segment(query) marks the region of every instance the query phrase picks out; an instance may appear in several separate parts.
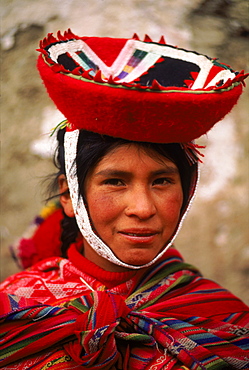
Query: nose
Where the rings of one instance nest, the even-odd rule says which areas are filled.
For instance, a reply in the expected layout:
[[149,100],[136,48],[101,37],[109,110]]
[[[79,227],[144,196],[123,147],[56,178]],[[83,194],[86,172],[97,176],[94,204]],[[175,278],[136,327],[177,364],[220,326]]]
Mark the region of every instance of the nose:
[[129,217],[133,216],[143,220],[149,219],[155,215],[156,211],[156,207],[154,202],[153,197],[149,190],[139,187],[136,188],[131,191],[130,191],[127,197],[127,205],[125,210],[125,214]]

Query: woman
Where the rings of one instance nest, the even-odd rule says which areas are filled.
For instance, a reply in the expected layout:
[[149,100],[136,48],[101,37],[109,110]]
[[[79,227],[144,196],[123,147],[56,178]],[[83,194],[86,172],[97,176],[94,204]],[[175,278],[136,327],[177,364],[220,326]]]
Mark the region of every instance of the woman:
[[1,361],[4,368],[61,369],[79,368],[122,369],[247,369],[249,365],[249,311],[245,304],[215,283],[202,277],[198,270],[185,263],[172,245],[194,196],[198,177],[198,152],[193,140],[208,130],[232,108],[241,93],[241,82],[246,76],[234,72],[227,67],[198,54],[151,41],[98,38],[79,38],[69,31],[63,36],[59,34],[57,39],[50,35],[41,44],[42,57],[38,61],[39,71],[51,97],[67,118],[58,130],[57,177],[63,214],[60,257],[56,256],[40,261],[26,270],[7,279],[2,285],[2,339]]

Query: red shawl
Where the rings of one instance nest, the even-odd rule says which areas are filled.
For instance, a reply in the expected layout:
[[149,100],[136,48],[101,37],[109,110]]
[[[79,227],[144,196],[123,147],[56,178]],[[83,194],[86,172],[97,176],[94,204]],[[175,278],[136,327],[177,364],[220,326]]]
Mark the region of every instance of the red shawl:
[[99,369],[249,369],[249,309],[236,297],[210,280],[204,279],[195,268],[183,262],[178,252],[172,247],[158,263],[145,271],[118,273],[107,272],[85,259],[72,245],[69,252],[69,259],[53,258],[40,262],[28,270],[12,276],[1,285],[3,296],[1,300],[1,337],[0,364],[7,369],[17,364],[19,369],[44,369],[49,366],[53,369],[76,369],[80,368]]

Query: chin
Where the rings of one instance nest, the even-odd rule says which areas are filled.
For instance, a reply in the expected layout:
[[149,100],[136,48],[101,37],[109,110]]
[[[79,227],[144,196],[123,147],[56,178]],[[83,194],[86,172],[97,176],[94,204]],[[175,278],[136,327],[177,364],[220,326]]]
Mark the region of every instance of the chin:
[[139,256],[130,256],[126,258],[120,258],[123,262],[132,265],[137,266],[141,266],[146,264],[152,261],[156,256],[157,255],[149,256],[143,256],[142,257],[141,252]]

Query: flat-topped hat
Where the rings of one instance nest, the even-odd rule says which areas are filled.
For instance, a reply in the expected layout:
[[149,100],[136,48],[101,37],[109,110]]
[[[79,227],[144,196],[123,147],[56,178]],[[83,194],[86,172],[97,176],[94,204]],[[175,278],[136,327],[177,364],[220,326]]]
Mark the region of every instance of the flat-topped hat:
[[211,129],[213,125],[224,117],[236,103],[242,91],[243,80],[248,76],[242,72],[235,72],[228,66],[206,56],[166,44],[163,37],[158,43],[153,42],[146,36],[144,41],[140,41],[136,35],[130,39],[99,37],[78,37],[69,30],[62,35],[58,31],[57,38],[50,34],[40,43],[40,50],[41,54],[38,59],[38,68],[45,85],[50,96],[58,108],[69,121],[71,129],[83,129],[99,133],[130,140],[166,143],[175,142],[189,142],[201,136]]

